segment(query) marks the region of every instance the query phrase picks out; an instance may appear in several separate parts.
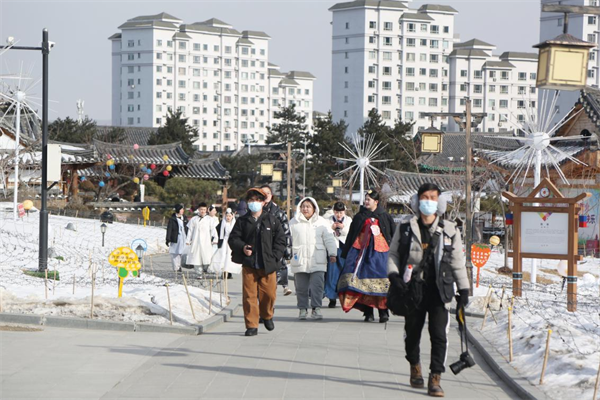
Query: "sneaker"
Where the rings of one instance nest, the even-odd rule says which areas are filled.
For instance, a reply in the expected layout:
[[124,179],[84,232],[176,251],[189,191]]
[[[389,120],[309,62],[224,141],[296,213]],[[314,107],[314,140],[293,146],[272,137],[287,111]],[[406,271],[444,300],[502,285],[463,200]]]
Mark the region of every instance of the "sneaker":
[[292,294],[292,291],[286,286],[283,287],[283,292],[284,296],[287,296]]
[[318,320],[323,319],[323,316],[321,312],[321,308],[319,307],[317,307],[312,310],[311,318],[314,319]]
[[336,299],[331,299],[329,302],[328,308],[335,308],[336,306]]
[[300,309],[299,312],[299,319],[302,320],[306,320],[307,318],[307,309]]

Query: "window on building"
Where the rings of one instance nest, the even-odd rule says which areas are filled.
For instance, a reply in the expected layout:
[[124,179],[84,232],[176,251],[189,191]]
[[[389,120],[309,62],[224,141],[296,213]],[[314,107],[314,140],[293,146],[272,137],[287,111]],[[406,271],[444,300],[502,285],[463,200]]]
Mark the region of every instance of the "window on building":
[[490,78],[495,79],[496,77],[496,71],[489,71],[488,75],[489,77]]
[[178,56],[178,61],[181,62],[186,62],[186,55],[181,54],[179,55]]
[[389,81],[386,81],[382,82],[382,89],[385,90],[391,90],[392,88],[392,83]]
[[430,63],[438,63],[439,61],[439,55],[437,54],[431,54],[430,57]]
[[426,105],[426,98],[424,97],[419,97],[418,102],[419,105],[424,105],[422,106]]
[[496,89],[496,86],[495,85],[491,85],[488,87],[488,91],[491,93],[495,93]]
[[508,108],[508,100],[500,100],[499,103],[500,108]]
[[587,37],[587,41],[592,43],[596,43],[596,35],[594,34],[588,34]]
[[392,73],[392,68],[390,67],[383,67],[383,75],[391,75]]
[[368,81],[368,88],[372,88],[371,89],[376,87],[376,82],[372,80]]
[[429,86],[429,91],[432,92],[437,92],[438,90],[438,84],[434,83],[430,83]]
[[535,73],[530,73],[530,80],[536,80],[537,74]]
[[439,34],[439,26],[437,25],[431,25],[430,28],[430,33],[433,34]]
[[406,105],[410,105],[410,106],[414,105],[414,97],[407,96],[409,97],[405,97],[405,103]]
[[406,61],[409,62],[414,62],[415,60],[415,53],[406,53]]
[[508,86],[504,85],[501,85],[500,88],[500,93],[503,94],[508,94]]
[[589,70],[588,71],[588,75],[587,73],[588,78],[594,78],[595,76],[595,71],[591,69]]
[[369,29],[377,29],[377,25],[376,21],[370,21],[369,24]]
[[483,93],[482,92],[482,90],[483,86],[481,85],[475,85],[473,86],[474,88],[474,93],[479,94]]
[[393,29],[393,23],[391,22],[384,22],[384,31],[392,31]]
[[475,70],[474,73],[474,79],[482,79],[483,73],[481,70]]
[[468,78],[468,71],[466,70],[461,70],[460,73],[460,77],[466,78],[467,76]]
[[350,24],[351,23],[347,22],[345,24],[345,29],[349,29],[350,28]]
[[413,82],[406,82],[405,85],[405,90],[408,91],[414,91],[415,89],[415,83]]
[[419,75],[422,76],[426,76],[427,74],[427,69],[425,68],[419,68]]
[[447,34],[450,31],[449,26],[444,26],[443,29],[443,33]]
[[523,95],[526,94],[526,87],[524,86],[519,86],[518,89],[518,93],[519,95]]
[[134,92],[130,92],[132,91],[128,92],[128,99],[134,99]]
[[407,31],[411,33],[417,32],[416,31],[416,24],[414,23],[408,23],[407,26]]
[[135,46],[135,41],[133,40],[128,40],[128,47],[130,48]]
[[[134,55],[135,54],[131,53],[127,55],[127,60],[129,61],[134,60]],[[159,52],[158,54],[160,54]]]
[[430,69],[429,72],[429,77],[433,78],[437,78],[438,76],[438,69]]
[[476,108],[482,108],[482,99],[473,99],[473,107]]
[[407,38],[406,41],[406,46],[409,47],[415,47],[416,45],[416,39],[412,38]]
[[372,59],[376,59],[376,53],[377,55],[376,51],[369,51],[368,53],[369,59],[374,60]]
[[527,78],[527,73],[523,72],[519,72],[518,75],[518,80],[521,81],[525,81]]
[[391,104],[391,96],[382,96],[382,104],[387,105]]
[[421,24],[420,27],[421,32],[427,32],[428,30],[428,25],[426,24]]
[[392,61],[392,52],[383,52],[383,60],[386,61]]
[[415,68],[409,67],[407,67],[406,70],[406,75],[410,77],[414,77],[415,75]]
[[393,38],[391,37],[384,37],[384,45],[387,46],[392,46],[392,44]]
[[436,107],[438,104],[438,99],[436,98],[429,98],[428,105],[431,107]]
[[467,85],[465,84],[460,84],[460,91],[462,92],[466,92],[467,90]]
[[494,99],[489,99],[488,102],[488,106],[492,108],[493,109],[495,108],[496,104],[496,100]]
[[501,71],[501,80],[508,80],[509,78],[509,72],[507,71]]
[[162,92],[156,92],[156,98],[162,98]]
[[172,48],[173,46],[173,41],[169,40],[167,40],[167,47]]
[[179,41],[178,44],[179,49],[186,49],[187,47],[187,43],[184,41]]
[[427,39],[420,39],[419,42],[420,42],[420,46],[423,47],[427,47]]
[[374,36],[369,36],[369,43],[372,44],[376,44],[377,42],[376,37]]
[[521,100],[518,100],[517,103],[517,108],[520,109],[524,109],[525,107],[525,101]]

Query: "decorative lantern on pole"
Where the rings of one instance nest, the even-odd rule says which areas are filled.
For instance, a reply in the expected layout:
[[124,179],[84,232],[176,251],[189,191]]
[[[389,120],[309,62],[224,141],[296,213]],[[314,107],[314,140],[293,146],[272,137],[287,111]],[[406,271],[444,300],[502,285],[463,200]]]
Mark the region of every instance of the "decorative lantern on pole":
[[104,247],[104,239],[107,228],[107,225],[104,223],[102,223],[100,227],[100,228],[102,235],[102,247]]
[[260,165],[260,174],[263,176],[272,176],[273,174],[273,163],[269,162],[261,162]]
[[426,154],[438,154],[442,152],[443,148],[443,136],[444,132],[432,126],[428,128],[419,132],[420,137],[421,141],[421,153]]

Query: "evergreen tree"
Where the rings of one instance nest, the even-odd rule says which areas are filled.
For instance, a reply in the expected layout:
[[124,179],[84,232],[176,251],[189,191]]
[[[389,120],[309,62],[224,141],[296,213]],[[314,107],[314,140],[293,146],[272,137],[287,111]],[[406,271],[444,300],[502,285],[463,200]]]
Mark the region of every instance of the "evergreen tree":
[[91,143],[96,133],[96,122],[86,117],[81,123],[67,116],[64,120],[59,118],[52,122],[48,127],[50,140],[72,143]]
[[183,118],[181,111],[174,112],[170,111],[169,112],[164,126],[160,127],[155,135],[151,136],[148,142],[149,145],[170,144],[168,143],[180,142],[183,149],[188,155],[192,155],[195,151],[193,142],[198,136],[198,129],[187,124],[188,118]]
[[95,137],[97,140],[108,143],[119,143],[123,142],[126,138],[126,133],[124,128],[120,127],[113,127],[111,130],[103,134],[97,134]]
[[377,158],[382,159],[388,159],[386,167],[396,170],[405,171],[416,171],[415,163],[416,151],[411,136],[411,130],[414,123],[405,123],[398,119],[392,129],[384,123],[382,117],[374,107],[369,113],[368,119],[358,131],[359,135],[364,138],[374,135],[374,143],[382,142],[386,147],[378,154]]
[[336,172],[339,170],[337,157],[344,157],[345,151],[340,144],[346,141],[345,137],[348,126],[344,120],[337,122],[333,121],[331,112],[329,112],[325,118],[317,120],[314,127],[314,133],[309,139],[309,143],[307,147],[310,155],[307,161],[307,171],[306,175],[307,187],[315,198],[320,199],[328,198],[326,189],[330,184],[330,180],[335,177]]
[[296,112],[294,103],[287,107],[282,107],[280,110],[275,112],[274,117],[280,121],[267,128],[269,133],[266,142],[268,144],[280,144],[287,146],[288,141],[292,143],[292,149],[299,150],[304,148],[304,141],[307,134],[306,129],[306,117]]
[[229,197],[241,197],[251,187],[256,186],[260,175],[260,162],[264,157],[264,155],[257,154],[255,155],[221,157],[220,161],[223,166],[229,173],[232,178],[229,182],[230,185],[228,193]]

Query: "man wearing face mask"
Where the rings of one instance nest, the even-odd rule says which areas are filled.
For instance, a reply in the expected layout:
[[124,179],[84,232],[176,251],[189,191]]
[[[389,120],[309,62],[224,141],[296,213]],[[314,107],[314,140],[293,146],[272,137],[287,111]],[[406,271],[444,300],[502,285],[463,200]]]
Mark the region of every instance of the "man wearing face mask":
[[[454,295],[454,283],[458,287],[457,308],[467,306],[469,291],[469,283],[463,255],[463,247],[460,234],[454,223],[444,220],[441,216],[445,211],[445,202],[440,199],[440,190],[435,184],[427,183],[420,187],[416,196],[411,199],[411,206],[417,215],[397,228],[391,243],[388,261],[388,276],[391,284],[396,290],[409,293],[410,304],[405,319],[405,344],[406,358],[410,365],[410,385],[415,388],[424,388],[424,383],[420,361],[420,344],[421,334],[427,315],[429,320],[428,327],[431,343],[431,355],[428,394],[434,397],[444,397],[444,392],[440,385],[441,375],[445,370],[445,363],[447,351],[447,336],[450,320],[448,311],[450,303]],[[408,269],[408,265],[412,266],[412,272]]]
[[258,332],[259,317],[262,318],[265,328],[269,331],[274,330],[273,314],[277,284],[276,271],[281,268],[281,262],[286,246],[286,237],[278,218],[262,210],[267,196],[262,189],[253,188],[248,191],[246,196],[249,212],[237,220],[230,234],[228,243],[232,251],[232,262],[242,264],[242,278],[243,292],[242,297],[244,316],[246,329],[245,336],[256,336]]

